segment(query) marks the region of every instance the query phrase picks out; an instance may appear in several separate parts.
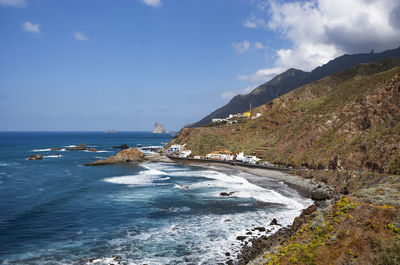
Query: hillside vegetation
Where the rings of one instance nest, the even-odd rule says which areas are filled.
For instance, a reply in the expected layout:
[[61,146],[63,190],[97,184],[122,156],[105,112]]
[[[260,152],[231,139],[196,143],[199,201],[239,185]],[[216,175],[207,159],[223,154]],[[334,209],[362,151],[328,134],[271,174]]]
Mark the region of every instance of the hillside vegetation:
[[195,123],[187,125],[187,127],[196,127],[204,125],[210,122],[214,118],[224,118],[231,114],[247,111],[251,102],[253,107],[257,107],[266,103],[301,86],[315,81],[332,74],[349,68],[357,65],[361,63],[366,63],[375,62],[386,58],[395,57],[400,57],[400,46],[399,48],[385,51],[380,53],[365,53],[348,55],[346,54],[336,58],[323,65],[316,68],[310,72],[306,72],[295,69],[290,69],[278,75],[271,80],[259,86],[249,93],[244,95],[238,95],[233,98],[224,106],[214,111],[199,121]]
[[400,58],[392,58],[375,63],[361,64],[348,70],[342,71],[296,89],[266,104],[252,110],[253,114],[260,112],[262,116],[254,120],[248,119],[233,125],[224,125],[193,128],[185,128],[172,140],[177,143],[186,144],[186,148],[191,149],[194,155],[204,155],[215,150],[228,149],[234,152],[243,151],[248,154],[253,154],[267,161],[279,164],[322,168],[355,170],[362,169],[386,173],[400,174]]

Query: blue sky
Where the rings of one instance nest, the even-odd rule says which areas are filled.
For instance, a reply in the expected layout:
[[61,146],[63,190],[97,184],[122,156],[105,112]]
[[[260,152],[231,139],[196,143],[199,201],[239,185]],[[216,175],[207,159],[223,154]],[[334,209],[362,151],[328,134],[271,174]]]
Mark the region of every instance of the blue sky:
[[[368,11],[373,3],[385,11],[367,15],[372,24],[364,29],[370,32],[376,22],[388,17],[369,40],[347,43],[337,33],[330,22],[321,30],[310,31],[299,26],[300,21],[292,21],[293,13],[305,15],[320,12],[312,19],[337,19],[324,0],[318,1],[171,0],[98,0],[94,1],[76,0],[63,1],[51,0],[0,0],[0,130],[104,130],[108,128],[119,130],[152,130],[155,121],[159,121],[169,130],[178,130],[187,123],[196,121],[228,102],[233,95],[247,92],[288,68],[293,67],[308,70],[345,52],[364,52],[374,48],[380,50],[399,46],[398,21],[392,13],[400,7],[387,1],[354,0]],[[348,25],[343,32],[350,34],[359,26],[359,20],[351,20],[350,15],[339,15]],[[385,37],[387,41],[376,41],[378,37]],[[363,46],[366,41],[373,47]]]

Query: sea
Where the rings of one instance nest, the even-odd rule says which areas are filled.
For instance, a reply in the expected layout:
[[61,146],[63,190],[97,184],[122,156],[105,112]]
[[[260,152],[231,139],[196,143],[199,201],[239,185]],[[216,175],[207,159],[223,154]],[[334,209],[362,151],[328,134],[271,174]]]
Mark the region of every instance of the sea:
[[[283,226],[289,225],[311,201],[280,181],[259,177],[232,169],[206,165],[187,165],[172,163],[150,163],[110,165],[88,167],[84,164],[116,154],[119,150],[112,147],[126,144],[131,147],[163,146],[174,137],[168,134],[153,134],[149,132],[119,132],[115,133],[93,132],[0,132],[0,264],[211,264],[224,263],[231,259],[235,262],[235,254],[245,245],[236,237],[251,232],[247,237],[259,236],[276,231],[281,226],[268,226],[274,217]],[[83,143],[99,152],[69,151],[65,149]],[[29,155],[42,154],[43,160],[28,160]],[[258,232],[254,227],[265,227],[267,232]],[[220,196],[221,192],[233,192],[232,196]],[[58,151],[50,151],[54,147],[62,148]]]

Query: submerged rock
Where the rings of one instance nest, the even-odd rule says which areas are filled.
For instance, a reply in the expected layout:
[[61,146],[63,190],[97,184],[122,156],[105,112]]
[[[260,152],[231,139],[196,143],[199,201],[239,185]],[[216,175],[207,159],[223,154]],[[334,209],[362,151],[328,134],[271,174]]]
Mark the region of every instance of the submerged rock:
[[35,155],[31,155],[28,159],[29,160],[40,160],[44,157],[40,154],[33,154]]
[[133,148],[129,148],[121,151],[116,155],[115,156],[111,156],[104,160],[98,160],[88,164],[83,164],[86,166],[91,166],[102,165],[113,164],[129,162],[139,162],[143,160],[144,158],[144,153],[137,149]]

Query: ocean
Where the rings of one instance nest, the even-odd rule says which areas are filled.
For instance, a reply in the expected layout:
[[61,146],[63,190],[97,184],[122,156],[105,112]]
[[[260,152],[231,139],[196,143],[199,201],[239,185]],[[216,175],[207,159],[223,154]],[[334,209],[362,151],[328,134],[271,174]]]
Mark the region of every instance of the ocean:
[[[283,225],[291,224],[293,219],[312,202],[281,182],[270,179],[264,180],[261,188],[251,180],[260,178],[239,171],[211,166],[194,166],[169,163],[150,163],[86,167],[81,165],[116,154],[120,150],[111,148],[125,143],[132,147],[163,146],[172,139],[170,134],[157,135],[146,132],[120,132],[114,133],[92,132],[0,132],[0,264],[119,264],[188,264],[214,264],[232,259],[243,243],[235,238],[258,226],[263,226],[272,232],[278,230],[279,226],[268,226],[274,217]],[[85,141],[88,147],[94,147],[100,152],[66,151],[67,146],[78,145]],[[43,154],[43,160],[26,160],[31,154]],[[221,197],[220,192],[235,192],[229,197]],[[50,151],[51,147],[61,147],[61,151]],[[264,234],[253,231],[253,236]]]

